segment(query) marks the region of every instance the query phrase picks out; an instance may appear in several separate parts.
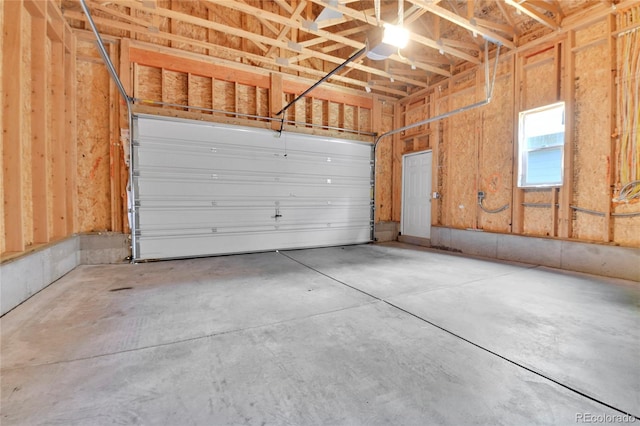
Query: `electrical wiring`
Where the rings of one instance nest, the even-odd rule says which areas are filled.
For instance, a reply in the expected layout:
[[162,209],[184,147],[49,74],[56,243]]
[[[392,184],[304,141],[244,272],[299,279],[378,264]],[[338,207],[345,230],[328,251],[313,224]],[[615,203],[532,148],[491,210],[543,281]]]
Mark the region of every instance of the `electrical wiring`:
[[496,209],[488,209],[483,205],[483,201],[485,197],[484,192],[479,192],[478,195],[478,205],[482,210],[483,211],[490,214],[494,214],[499,213],[509,208],[510,204],[508,203]]
[[618,182],[624,184],[618,195],[613,201],[624,202],[640,197],[640,186],[637,182],[640,178],[640,51],[640,28],[635,28],[621,33],[619,37],[620,65],[621,74],[619,78],[618,89],[619,140],[617,156]]
[[635,180],[630,182],[625,185],[620,189],[618,197],[615,198],[614,201],[621,202],[628,201],[634,199],[640,199],[640,180]]
[[[570,208],[577,211],[597,216],[604,217],[606,216],[606,213],[589,209],[583,208],[577,206],[571,205]],[[630,212],[628,213],[611,213],[611,216],[618,217],[631,217],[640,216],[640,212]]]
[[499,213],[509,208],[510,204],[506,204],[503,206],[499,208],[493,210],[485,208],[483,205],[481,201],[479,202],[478,203],[479,207],[485,212],[487,213],[494,214]]

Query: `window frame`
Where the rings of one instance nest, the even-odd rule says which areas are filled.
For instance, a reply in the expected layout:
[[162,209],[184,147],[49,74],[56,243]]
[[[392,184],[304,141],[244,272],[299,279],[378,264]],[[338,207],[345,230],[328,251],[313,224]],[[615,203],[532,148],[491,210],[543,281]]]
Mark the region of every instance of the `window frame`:
[[[566,105],[564,101],[562,101],[519,112],[518,123],[518,179],[517,186],[520,188],[549,188],[562,186],[564,182],[564,157],[566,141]],[[527,139],[525,133],[525,117],[535,114],[558,108],[562,108],[562,143],[557,145],[546,146],[530,149],[527,145]],[[530,153],[556,150],[560,148],[560,178],[558,181],[538,183],[532,183],[527,180],[529,167],[528,166]],[[545,133],[537,136],[551,135],[555,133]]]

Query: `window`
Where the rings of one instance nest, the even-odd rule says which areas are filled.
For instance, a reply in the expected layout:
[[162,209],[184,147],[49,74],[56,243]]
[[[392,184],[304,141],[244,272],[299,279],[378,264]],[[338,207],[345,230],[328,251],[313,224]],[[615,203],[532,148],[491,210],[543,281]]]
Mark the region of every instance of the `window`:
[[519,174],[518,187],[537,187],[560,186],[563,181],[563,158],[565,123],[564,115],[565,109],[564,101],[550,105],[526,111],[520,112],[519,117]]

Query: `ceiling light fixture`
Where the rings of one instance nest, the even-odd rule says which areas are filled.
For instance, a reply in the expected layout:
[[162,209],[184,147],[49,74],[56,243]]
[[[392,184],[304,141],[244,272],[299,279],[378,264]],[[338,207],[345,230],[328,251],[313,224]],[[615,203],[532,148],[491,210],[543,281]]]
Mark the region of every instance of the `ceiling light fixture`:
[[405,48],[408,43],[409,39],[409,31],[405,28],[400,25],[393,25],[384,23],[384,34],[382,42],[393,46],[399,49]]
[[386,59],[391,55],[395,53],[400,49],[406,47],[409,39],[409,31],[403,27],[385,23],[383,27],[384,30],[381,42],[376,45],[368,51],[367,56],[369,59],[376,60],[382,60]]
[[[404,8],[403,4],[403,0],[399,0],[398,15],[398,24],[394,25],[386,23],[383,24],[383,33],[381,42],[368,51],[367,58],[374,60],[380,60],[387,59],[390,55],[407,46],[409,39],[409,30],[403,27]],[[379,0],[376,0],[376,6],[379,6]]]

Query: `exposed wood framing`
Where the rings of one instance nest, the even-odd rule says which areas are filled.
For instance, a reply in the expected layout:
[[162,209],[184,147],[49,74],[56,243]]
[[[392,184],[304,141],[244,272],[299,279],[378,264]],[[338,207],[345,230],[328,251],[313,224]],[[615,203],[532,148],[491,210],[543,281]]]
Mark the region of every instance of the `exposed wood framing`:
[[[4,86],[5,81],[4,74],[4,31],[0,31],[0,99],[2,103],[0,106],[0,123],[3,127],[3,131],[0,131],[0,197],[2,198],[2,202],[0,202],[0,253],[4,253],[6,249],[5,215],[6,203],[4,190],[5,186],[4,165],[5,123],[4,118],[5,103]],[[0,4],[0,27],[4,28],[4,6]]]
[[73,233],[77,232],[77,207],[78,203],[77,184],[77,156],[76,103],[77,84],[76,73],[76,41],[70,28],[66,27],[65,32],[64,44],[65,50],[64,54],[65,84],[65,122],[64,127],[65,133],[64,138],[66,146],[66,207],[67,223],[66,225],[67,233]]
[[609,110],[608,119],[611,138],[608,153],[607,175],[606,177],[608,186],[607,201],[604,211],[605,216],[603,234],[603,241],[608,242],[613,241],[614,237],[613,232],[613,227],[614,221],[612,215],[613,211],[612,200],[615,187],[616,175],[615,165],[613,165],[615,157],[616,126],[616,112],[618,101],[616,95],[616,89],[615,84],[617,72],[616,73],[617,59],[617,45],[616,40],[613,34],[616,28],[616,21],[613,15],[607,16],[607,49],[609,53],[610,74],[609,79],[608,90]]
[[64,66],[64,46],[62,40],[53,39],[51,44],[52,60],[51,59],[52,87],[51,94],[52,114],[51,141],[52,145],[53,169],[53,231],[54,237],[63,237],[67,235],[66,168],[65,164],[66,160],[65,127],[64,113],[65,109],[65,98],[64,93],[65,89]]
[[506,4],[514,8],[520,12],[534,19],[540,23],[554,30],[559,29],[559,25],[555,21],[548,17],[543,13],[534,9],[534,8],[527,5],[530,2],[524,3],[514,0],[504,0]]
[[571,207],[573,200],[573,190],[574,184],[573,180],[574,148],[575,142],[574,138],[575,130],[574,108],[575,92],[575,53],[572,51],[575,46],[575,31],[570,31],[567,38],[565,50],[565,63],[566,83],[564,87],[565,111],[565,128],[564,167],[564,181],[559,196],[559,223],[558,236],[562,238],[571,238],[573,233],[573,211]]
[[31,142],[32,148],[31,160],[33,211],[33,243],[48,243],[50,236],[48,210],[48,202],[51,195],[49,190],[50,170],[48,170],[48,160],[51,155],[48,142],[47,109],[47,77],[50,64],[47,63],[45,48],[47,40],[46,25],[46,4],[32,2],[33,7],[27,7],[32,12],[31,27],[31,88],[33,95],[31,99]]
[[516,59],[513,75],[514,95],[514,112],[513,121],[515,124],[513,127],[513,153],[512,168],[513,172],[512,177],[512,187],[511,232],[517,234],[522,234],[524,227],[524,208],[522,204],[524,201],[524,190],[518,187],[518,175],[519,167],[518,163],[519,155],[519,135],[518,131],[519,113],[523,109],[523,85],[522,81],[524,66],[524,58],[519,55]]
[[22,91],[22,84],[25,74],[21,71],[22,25],[24,11],[21,3],[8,1],[2,3],[4,20],[3,59],[2,67],[3,71],[3,131],[5,143],[3,145],[4,218],[5,226],[5,252],[22,252],[25,248],[25,242],[23,224],[23,162],[22,149],[24,142],[22,133],[24,117],[21,110],[22,101],[25,95]]
[[492,40],[498,41],[508,48],[515,48],[514,42],[496,33],[478,25],[470,20],[473,19],[473,13],[468,20],[440,6],[434,5],[433,3],[422,0],[409,0],[414,4],[419,6],[438,16],[456,24],[457,25],[470,31],[475,34],[484,36]]

